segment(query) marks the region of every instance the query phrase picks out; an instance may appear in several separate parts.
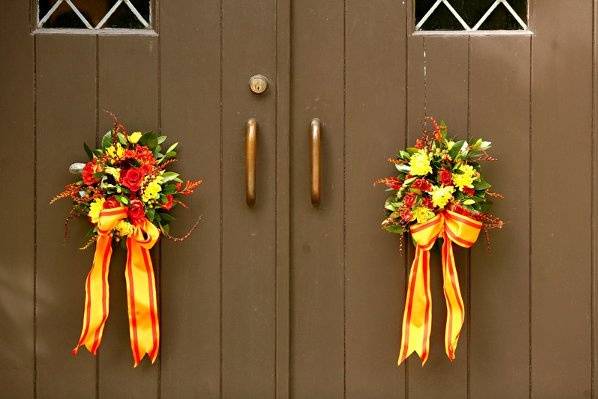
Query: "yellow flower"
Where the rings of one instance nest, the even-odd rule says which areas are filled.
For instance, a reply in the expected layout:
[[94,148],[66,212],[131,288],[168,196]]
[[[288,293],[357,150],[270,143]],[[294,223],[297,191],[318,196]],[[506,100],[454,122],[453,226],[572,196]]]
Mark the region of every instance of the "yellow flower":
[[416,176],[424,176],[432,172],[432,168],[430,164],[430,159],[426,150],[421,148],[417,153],[413,154],[410,159],[410,174]]
[[128,141],[131,143],[136,144],[142,136],[142,133],[140,132],[133,132],[132,134],[128,136]]
[[90,209],[88,213],[88,215],[91,219],[92,224],[93,223],[98,223],[100,214],[103,208],[105,200],[104,198],[96,198],[90,205]]
[[106,167],[105,170],[104,170],[106,174],[108,174],[112,175],[117,182],[120,180],[120,169],[118,168],[110,167]]
[[162,188],[160,184],[163,179],[161,176],[156,176],[155,179],[148,183],[144,189],[142,195],[142,201],[146,203],[153,199],[158,199]]
[[436,215],[433,211],[426,207],[420,206],[421,207],[416,207],[413,211],[414,216],[417,220],[417,223],[424,223],[431,219]]
[[121,159],[123,156],[125,151],[123,147],[122,147],[120,143],[115,144],[117,145],[112,145],[106,149],[106,152],[110,158],[117,159]]
[[463,164],[458,167],[458,170],[463,173],[452,173],[452,179],[455,185],[462,191],[464,187],[473,188],[473,182],[477,177],[477,173],[473,167],[469,165]]
[[432,193],[431,191],[432,201],[433,205],[443,209],[452,198],[454,191],[454,186],[433,186]]
[[122,237],[131,235],[133,232],[134,228],[132,224],[126,221],[122,220],[115,226],[115,229]]

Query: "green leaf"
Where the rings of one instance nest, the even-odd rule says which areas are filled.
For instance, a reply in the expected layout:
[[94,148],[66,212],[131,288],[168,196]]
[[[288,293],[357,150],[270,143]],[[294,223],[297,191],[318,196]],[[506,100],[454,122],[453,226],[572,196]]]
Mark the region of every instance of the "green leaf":
[[101,144],[102,142],[102,148],[105,149],[109,147],[113,144],[112,141],[112,131],[108,131],[102,138]]
[[460,140],[455,143],[450,150],[449,149],[448,155],[454,160],[459,153],[463,146],[465,142],[464,140]]
[[154,151],[154,150],[158,145],[158,134],[153,132],[147,132],[142,135],[142,136],[139,141],[139,144],[146,146],[151,150]]
[[126,146],[128,145],[127,139],[124,134],[120,133],[117,133],[117,138],[121,145]]
[[93,159],[93,153],[89,146],[84,142],[83,145],[84,149],[90,160]]
[[147,218],[151,221],[153,221],[155,216],[155,209],[151,208],[146,208],[145,213]]
[[169,225],[167,224],[160,224],[160,229],[163,233],[168,234],[170,229],[169,230]]
[[162,179],[162,184],[167,182],[175,180],[179,175],[178,173],[167,171],[162,174],[163,181]]
[[471,205],[475,203],[476,201],[472,199],[468,199],[462,202],[464,203],[462,204],[467,205]]
[[405,230],[403,226],[396,224],[398,225],[388,225],[384,226],[384,229],[387,231],[391,233],[400,234],[404,232]]
[[115,195],[118,201],[125,205],[128,205],[129,203],[129,201],[127,197],[120,195]]
[[406,151],[410,154],[413,154],[418,152],[419,150],[417,148],[413,147],[408,147],[407,149],[406,147]]
[[166,184],[162,186],[162,190],[161,193],[165,195],[172,194],[176,193],[176,185],[171,183],[170,184]]
[[176,142],[170,146],[166,152],[167,153],[174,151],[174,150],[178,145],[180,143]]
[[167,137],[168,136],[159,136],[157,140],[157,143],[160,144],[164,143],[166,141]]
[[473,182],[474,189],[477,190],[486,190],[492,186],[489,183],[483,179],[480,178],[480,179]]

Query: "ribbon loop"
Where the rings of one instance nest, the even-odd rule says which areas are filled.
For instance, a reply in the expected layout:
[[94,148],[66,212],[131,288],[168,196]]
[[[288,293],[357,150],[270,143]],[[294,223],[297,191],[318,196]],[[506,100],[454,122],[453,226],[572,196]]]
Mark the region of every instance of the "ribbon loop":
[[[131,344],[135,367],[139,364],[147,353],[152,362],[156,360],[159,348],[159,324],[154,272],[149,251],[159,239],[159,229],[145,219],[134,228],[134,232],[127,238],[127,261],[125,271]],[[77,354],[79,347],[84,346],[95,356],[101,341],[105,324],[108,316],[109,302],[108,272],[112,249],[112,230],[121,220],[127,218],[127,208],[120,207],[102,210],[97,224],[98,235],[92,268],[87,276],[83,326],[80,338],[72,353]]]
[[443,287],[447,310],[447,319],[445,333],[445,351],[450,360],[454,360],[459,336],[464,320],[464,308],[452,247],[453,242],[460,246],[467,248],[471,247],[477,239],[482,226],[481,222],[449,210],[446,210],[424,223],[413,225],[410,231],[416,246],[415,258],[411,267],[402,326],[402,338],[398,363],[401,364],[411,353],[416,352],[424,365],[429,355],[429,344],[432,316],[432,309],[429,274],[429,253],[438,237],[443,239],[442,253]]

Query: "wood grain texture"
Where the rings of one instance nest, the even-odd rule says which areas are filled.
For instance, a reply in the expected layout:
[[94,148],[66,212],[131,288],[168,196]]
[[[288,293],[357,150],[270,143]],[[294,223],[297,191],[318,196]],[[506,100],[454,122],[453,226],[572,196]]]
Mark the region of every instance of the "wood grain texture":
[[[531,196],[532,206],[531,217],[532,239],[531,243],[532,335],[531,373],[532,398],[559,397],[588,397],[591,390],[591,185],[592,84],[592,3],[587,1],[562,2],[547,0],[534,3],[532,19],[535,35],[532,42],[532,59],[531,114],[532,126],[531,149]],[[555,160],[566,158],[567,168],[555,168]],[[561,188],[555,196],[555,181]]]
[[[465,138],[468,132],[468,99],[469,91],[468,60],[468,37],[419,37],[411,36],[409,40],[408,93],[409,108],[408,115],[408,140],[410,145],[421,135],[423,118],[425,114],[432,116],[447,123],[450,135]],[[417,355],[412,355],[408,360],[409,398],[419,398],[448,397],[461,398],[467,395],[468,327],[468,252],[461,248],[455,248],[455,257],[462,295],[465,303],[465,324],[462,328],[455,359],[451,364],[446,355],[444,345],[444,337],[446,318],[446,308],[442,285],[442,277],[440,261],[440,252],[435,247],[431,252],[430,275],[432,300],[432,326],[430,342],[430,356],[424,368],[421,367],[421,362]],[[410,266],[414,255],[413,245],[409,245],[408,260]],[[424,81],[424,61],[426,77]]]
[[[295,398],[341,398],[344,394],[344,217],[344,22],[344,5],[342,0],[327,1],[308,0],[293,4],[293,28],[292,101],[291,122],[292,130],[291,244],[292,261],[291,295],[291,396]],[[310,201],[309,146],[308,133],[311,119],[320,118],[322,124],[321,165],[321,203],[315,208]]]
[[[252,397],[267,398],[275,396],[276,307],[275,188],[276,140],[276,122],[275,90],[272,86],[259,97],[248,90],[248,79],[257,72],[271,78],[276,76],[276,10],[274,2],[261,0],[250,2],[224,0],[222,7],[222,80],[223,143],[222,162],[222,221],[223,225],[222,266],[222,396],[226,398],[239,398]],[[245,202],[245,167],[244,150],[246,121],[253,116],[257,121],[256,204],[249,209]]]
[[93,251],[80,251],[81,239],[91,227],[86,220],[78,219],[70,223],[68,241],[63,240],[64,220],[71,206],[68,200],[61,201],[50,207],[47,202],[62,189],[64,185],[73,181],[73,176],[69,174],[68,167],[73,162],[87,160],[81,142],[94,146],[96,139],[96,43],[94,37],[62,37],[41,35],[37,37],[37,84],[37,185],[37,295],[36,299],[37,349],[37,398],[74,397],[94,397],[96,390],[96,360],[83,348],[75,359],[70,354],[81,332],[83,315],[85,278],[92,265]]
[[27,2],[3,2],[0,6],[0,59],[11,61],[0,64],[0,85],[2,92],[0,99],[0,129],[4,132],[2,148],[0,152],[0,187],[9,188],[3,190],[0,218],[4,226],[11,226],[9,234],[3,234],[0,244],[1,261],[0,266],[0,316],[4,326],[0,329],[0,390],[9,391],[14,399],[33,397],[34,389],[34,248],[34,157],[34,46],[33,39],[29,34],[29,8]]
[[[143,131],[158,130],[158,52],[157,39],[153,37],[131,36],[98,37],[99,43],[98,55],[99,59],[98,81],[99,91],[99,129],[100,137],[112,127],[113,119],[102,110],[108,110],[116,114],[123,123],[132,131]],[[99,362],[99,388],[101,396],[119,398],[142,398],[147,399],[157,397],[160,360],[154,365],[146,358],[137,368],[133,368],[129,331],[124,270],[126,250],[114,245],[109,277],[110,291],[110,314],[104,333]],[[157,245],[152,251],[152,259],[158,282],[160,266],[156,254],[159,249]]]
[[[407,39],[405,24],[407,6],[396,1],[380,1],[375,8],[361,1],[349,0],[346,7],[346,176],[346,355],[346,398],[405,398],[405,369],[396,366],[400,340],[405,280],[405,256],[398,251],[401,236],[385,233],[378,224],[384,216],[380,206],[387,194],[382,187],[372,187],[372,180],[392,174],[395,168],[385,160],[405,144],[407,88],[405,84],[407,71],[406,55]],[[384,43],[384,51],[371,43]]]
[[179,160],[173,167],[187,179],[201,178],[205,182],[194,195],[185,199],[189,209],[176,209],[173,235],[182,235],[198,215],[204,215],[199,227],[185,242],[173,242],[162,238],[161,275],[161,331],[162,347],[161,398],[199,397],[214,398],[220,395],[220,246],[221,242],[220,159],[221,147],[220,118],[220,6],[218,2],[199,2],[169,1],[160,3],[161,97],[162,131],[172,142],[180,141]]
[[482,165],[484,176],[494,185],[494,190],[503,194],[506,199],[495,201],[492,212],[504,218],[507,223],[504,229],[491,232],[491,248],[489,252],[483,233],[472,250],[469,324],[470,330],[469,356],[470,390],[471,396],[488,398],[527,397],[529,389],[529,242],[529,129],[530,37],[472,37],[470,59],[470,105],[471,137],[483,137],[493,142],[492,155],[498,158],[497,162]]

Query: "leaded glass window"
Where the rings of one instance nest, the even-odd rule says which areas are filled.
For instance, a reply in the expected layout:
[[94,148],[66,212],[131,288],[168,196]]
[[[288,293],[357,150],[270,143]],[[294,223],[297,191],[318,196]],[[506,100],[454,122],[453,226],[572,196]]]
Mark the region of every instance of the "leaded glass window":
[[527,18],[527,0],[415,0],[416,31],[464,31],[468,32],[475,31],[517,30],[528,31]]
[[118,29],[145,30],[152,29],[151,0],[38,0],[38,16],[37,25],[38,29],[78,29],[91,30]]

